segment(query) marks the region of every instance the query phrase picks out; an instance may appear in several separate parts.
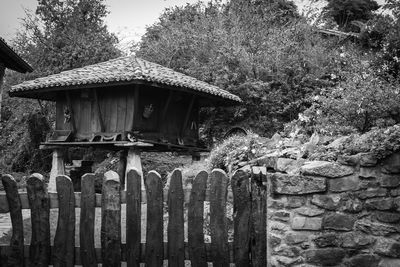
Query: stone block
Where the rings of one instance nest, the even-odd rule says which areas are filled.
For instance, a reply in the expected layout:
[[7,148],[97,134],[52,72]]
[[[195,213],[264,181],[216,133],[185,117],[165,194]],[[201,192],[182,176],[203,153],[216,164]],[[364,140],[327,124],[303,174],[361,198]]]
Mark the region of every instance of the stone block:
[[271,219],[274,220],[285,222],[288,222],[290,219],[290,213],[286,211],[274,211],[276,212],[272,212],[272,214]]
[[276,170],[280,172],[282,172],[293,175],[299,175],[300,173],[300,167],[304,164],[305,160],[306,159],[301,159],[297,160],[286,158],[278,158],[276,164]]
[[277,155],[272,154],[268,154],[264,156],[256,159],[255,158],[254,163],[255,163],[259,166],[263,166],[267,168],[276,169],[276,163],[278,158]]
[[381,176],[381,171],[379,167],[360,167],[359,176],[362,178],[369,179],[373,178],[377,178]]
[[367,167],[371,167],[377,165],[378,161],[378,160],[375,154],[373,153],[361,153],[359,154],[360,158],[360,166]]
[[396,223],[400,221],[400,214],[397,212],[388,212],[378,211],[374,213],[374,218],[375,218],[379,221],[385,223]]
[[343,198],[341,203],[342,203],[340,208],[339,209],[339,210],[352,213],[356,213],[360,212],[363,208],[363,204],[359,199],[353,198]]
[[297,245],[306,242],[310,241],[309,240],[309,234],[301,233],[291,232],[287,234],[286,235],[284,239],[286,243],[286,244],[291,245]]
[[285,207],[291,209],[300,207],[304,206],[306,202],[306,198],[303,196],[287,196],[287,202]]
[[372,198],[374,199],[370,199],[366,200],[365,205],[366,208],[372,210],[376,210],[374,209],[381,210],[389,210],[393,208],[394,206],[394,200],[391,198]]
[[342,165],[346,165],[353,166],[359,165],[358,164],[360,160],[360,155],[358,154],[356,155],[339,155],[337,160],[337,164],[338,163]]
[[296,216],[292,219],[291,228],[294,230],[315,230],[313,231],[321,230],[322,228],[322,218],[314,217],[310,217]]
[[304,257],[307,263],[318,264],[316,265],[323,266],[335,266],[340,264],[345,256],[345,250],[344,250],[340,248],[325,248],[321,249],[311,249],[304,252]]
[[272,222],[269,222],[270,228],[272,232],[276,232],[282,234],[286,232],[289,228],[290,227],[286,224],[281,222],[274,221],[270,221]]
[[396,189],[392,189],[390,190],[390,194],[393,198],[394,197],[400,196],[400,189],[398,188]]
[[277,173],[271,174],[271,179],[273,187],[273,192],[277,194],[298,195],[314,193],[319,192],[326,192],[326,182],[325,178],[312,177],[292,175],[283,174]]
[[387,239],[378,239],[375,248],[376,253],[386,256],[396,258],[400,258],[400,242],[397,242],[393,240]]
[[271,258],[272,263],[276,266],[294,266],[294,265],[302,263],[302,258],[298,257],[299,258],[293,258],[282,256],[280,256],[276,255]]
[[300,254],[301,250],[297,247],[291,246],[283,245],[277,248],[277,249],[273,251],[273,254],[277,254],[282,256],[291,257],[296,257],[300,256]]
[[324,161],[311,161],[302,166],[300,171],[303,175],[318,176],[326,177],[331,178],[338,178],[350,175],[354,173],[354,169],[352,167],[338,164],[336,163]]
[[400,152],[397,152],[384,159],[382,162],[383,166],[382,171],[386,173],[395,174],[399,174],[400,172]]
[[353,257],[349,260],[347,262],[346,266],[353,267],[376,267],[378,264],[380,260],[380,258],[378,255],[370,254],[360,254]]
[[321,208],[323,208],[329,210],[336,210],[340,207],[341,203],[341,196],[337,194],[332,194],[330,195],[313,195],[313,198],[311,199],[311,203]]
[[313,217],[321,215],[325,212],[323,209],[308,207],[300,207],[294,210],[297,214],[308,217]]
[[351,231],[353,228],[354,224],[356,220],[354,216],[346,214],[338,213],[329,213],[324,216],[323,221],[323,228],[326,229],[334,230],[339,231]]
[[391,188],[396,187],[400,185],[400,175],[396,175],[382,174],[381,177],[381,186],[383,187],[387,187]]
[[281,239],[278,235],[272,234],[270,234],[269,239],[269,243],[272,248],[274,248],[280,245],[281,243]]
[[365,199],[377,197],[382,197],[387,195],[387,189],[383,188],[368,188],[368,189],[358,192],[357,191],[357,196],[361,199]]
[[360,181],[358,177],[359,176],[353,175],[352,176],[342,177],[344,178],[330,179],[329,182],[329,190],[333,192],[355,191],[359,189],[359,185]]
[[400,259],[385,258],[384,257],[380,263],[379,263],[378,267],[399,267],[400,265]]
[[388,236],[392,234],[397,233],[399,232],[399,228],[395,226],[384,224],[378,222],[374,222],[370,220],[366,219],[362,219],[364,220],[358,220],[355,224],[355,229],[362,232],[372,235],[377,236]]
[[320,236],[319,236],[313,240],[317,247],[321,248],[330,247],[338,247],[340,244],[340,240],[338,235],[333,233],[328,233],[330,234],[324,234]]
[[341,247],[348,249],[348,248],[353,249],[362,249],[367,247],[375,242],[375,238],[362,233],[348,232],[350,233],[344,233],[341,237]]

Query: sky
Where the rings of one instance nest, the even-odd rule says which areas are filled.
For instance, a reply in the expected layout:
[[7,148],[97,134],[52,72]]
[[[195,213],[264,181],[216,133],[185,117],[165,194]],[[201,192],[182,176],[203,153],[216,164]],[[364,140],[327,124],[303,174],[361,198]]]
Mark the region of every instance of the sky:
[[[105,0],[106,4],[110,12],[106,19],[106,23],[108,26],[110,31],[116,33],[118,37],[124,41],[124,39],[130,39],[139,40],[141,35],[144,33],[146,25],[150,25],[154,23],[165,8],[178,5],[179,6],[189,3],[197,2],[197,0]],[[9,42],[15,35],[19,27],[21,20],[25,15],[24,9],[29,9],[33,11],[36,10],[37,0],[0,0],[0,36]]]
[[[141,36],[144,34],[146,26],[154,23],[165,8],[176,6],[181,6],[187,3],[194,3],[198,0],[105,0],[109,13],[105,21],[108,26],[110,31],[116,33],[121,43],[122,49],[133,41],[139,41]],[[0,0],[0,36],[7,41],[11,41],[15,35],[20,25],[22,19],[25,15],[24,9],[36,10],[37,0]],[[300,10],[306,6],[310,6],[310,2],[314,2],[311,6],[315,7],[315,0],[294,0]],[[319,6],[326,1],[318,0]],[[376,0],[381,4],[385,0]],[[207,2],[209,0],[202,0]]]

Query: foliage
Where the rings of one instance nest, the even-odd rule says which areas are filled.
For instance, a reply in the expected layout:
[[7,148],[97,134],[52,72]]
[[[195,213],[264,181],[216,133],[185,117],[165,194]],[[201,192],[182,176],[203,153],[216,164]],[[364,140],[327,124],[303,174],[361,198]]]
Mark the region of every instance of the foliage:
[[328,4],[324,9],[324,15],[327,17],[332,17],[338,25],[341,30],[347,31],[352,30],[352,26],[351,22],[356,21],[366,22],[373,17],[373,11],[376,11],[379,7],[378,3],[374,0],[328,0]]
[[330,82],[320,78],[330,72],[332,53],[335,49],[334,41],[324,40],[298,15],[294,5],[288,1],[241,1],[237,0],[223,4],[217,1],[213,1],[207,4],[199,3],[168,9],[161,15],[158,22],[147,28],[136,55],[169,67],[225,89],[240,96],[245,101],[241,107],[227,109],[215,108],[205,110],[201,117],[205,128],[204,133],[222,133],[232,125],[250,125],[253,130],[262,135],[270,135],[283,128],[284,123],[295,119],[298,113],[309,107],[308,96]]
[[310,108],[299,114],[299,119],[287,126],[288,130],[294,127],[301,127],[308,135],[316,131],[325,135],[344,135],[357,132],[364,133],[375,127],[384,127],[391,126],[400,122],[400,108],[398,104],[400,100],[400,95],[399,82],[388,77],[382,78],[381,70],[371,65],[374,59],[375,53],[367,53],[364,51],[359,51],[360,48],[347,46],[336,58],[336,65],[340,66],[331,74],[331,78],[335,81],[334,86],[328,87],[322,90],[311,98],[312,104]]
[[[4,87],[7,91],[10,86],[21,82],[25,79],[35,78],[82,66],[99,62],[117,57],[122,53],[116,48],[117,38],[109,32],[104,22],[107,12],[104,0],[38,0],[38,5],[35,13],[27,11],[26,16],[22,21],[22,29],[14,40],[14,46],[18,53],[34,67],[34,72],[29,74],[23,74],[7,72]],[[5,115],[0,125],[1,129],[0,136],[4,141],[0,145],[5,153],[0,157],[1,168],[10,168],[11,164],[14,171],[33,171],[48,170],[49,159],[46,154],[38,149],[40,141],[36,138],[43,139],[54,119],[54,103],[42,102],[43,109],[39,112],[47,117],[47,125],[42,117],[37,116],[39,105],[35,102],[25,99],[9,98],[5,95],[2,113]],[[12,165],[9,158],[11,154],[15,160]],[[42,125],[38,128],[34,125]],[[34,134],[35,130],[40,131]],[[27,128],[29,133],[25,133]]]
[[382,159],[392,154],[393,152],[400,151],[400,125],[398,124],[385,128],[374,128],[367,133],[362,135],[356,134],[353,135],[344,142],[342,146],[342,149],[345,154],[352,155],[357,154],[363,152],[369,152],[374,154],[378,159]]
[[258,135],[252,133],[246,136],[240,135],[235,135],[228,138],[218,145],[213,148],[208,159],[208,168],[211,170],[215,168],[219,168],[231,173],[233,165],[237,165],[241,162],[245,162],[258,157],[261,156],[262,144]]

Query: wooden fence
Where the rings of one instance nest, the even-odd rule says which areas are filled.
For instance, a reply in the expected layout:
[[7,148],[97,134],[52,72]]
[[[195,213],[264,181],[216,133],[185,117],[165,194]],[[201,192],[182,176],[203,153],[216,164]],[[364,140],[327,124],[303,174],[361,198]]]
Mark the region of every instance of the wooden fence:
[[[6,266],[72,266],[76,265],[95,266],[100,262],[104,266],[120,266],[121,262],[127,262],[127,266],[139,266],[144,263],[148,266],[162,266],[164,260],[168,260],[168,265],[176,267],[185,266],[185,260],[189,260],[192,266],[207,266],[207,262],[212,262],[214,266],[228,266],[231,262],[238,266],[266,266],[266,188],[262,185],[263,173],[254,170],[251,175],[239,170],[229,179],[223,171],[216,169],[209,174],[203,170],[194,179],[191,191],[183,190],[181,171],[175,169],[171,175],[169,188],[164,191],[160,175],[153,170],[144,178],[146,191],[141,193],[141,180],[137,170],[131,170],[127,176],[127,191],[121,191],[119,176],[111,171],[105,173],[101,196],[95,193],[94,174],[86,174],[82,177],[80,193],[74,192],[71,180],[66,176],[57,176],[57,193],[47,192],[43,177],[39,174],[32,174],[27,181],[27,192],[18,192],[16,182],[11,175],[1,176],[6,194],[0,194],[0,214],[9,212],[12,222],[12,235],[10,245],[0,247],[1,262]],[[231,186],[234,210],[234,227],[233,242],[228,242],[228,237],[226,209],[228,186]],[[30,209],[32,232],[30,245],[24,245],[22,209]],[[208,200],[210,207],[210,223],[211,243],[206,243],[203,232],[204,224],[204,204]],[[95,248],[95,207],[101,207],[101,248]],[[51,247],[49,217],[51,208],[58,208],[58,221],[53,244]],[[144,200],[147,204],[146,242],[141,244],[141,207]],[[126,239],[126,243],[121,242],[121,203],[126,203]],[[75,208],[80,208],[79,247],[75,247]],[[168,242],[164,242],[163,209],[163,204],[167,204],[169,218],[167,230]],[[184,202],[188,203],[187,243],[184,238]]]

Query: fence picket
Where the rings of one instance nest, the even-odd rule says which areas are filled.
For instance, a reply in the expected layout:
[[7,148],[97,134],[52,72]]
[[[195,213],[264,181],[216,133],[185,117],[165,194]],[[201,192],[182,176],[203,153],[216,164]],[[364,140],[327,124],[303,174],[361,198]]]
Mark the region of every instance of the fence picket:
[[267,234],[266,231],[266,227],[267,193],[267,188],[263,185],[264,175],[259,168],[253,168],[251,180],[252,209],[251,220],[251,242],[250,240],[251,248],[250,247],[251,252],[252,266],[258,267],[259,266],[266,266],[267,262],[266,253],[267,246],[266,239]]
[[[24,239],[23,228],[22,207],[18,192],[17,183],[13,177],[9,175],[2,175],[2,182],[6,195],[10,211],[10,215],[12,224],[12,236],[10,241],[10,245],[9,254],[7,258],[7,266],[24,266]],[[1,259],[0,262],[1,265]]]
[[234,201],[234,211],[233,211],[235,215],[234,220],[234,251],[235,267],[245,267],[249,265],[250,261],[249,248],[250,232],[249,228],[250,224],[251,206],[251,198],[249,184],[249,176],[244,171],[238,170],[240,171],[235,172],[231,180],[231,184],[233,193]]
[[204,232],[203,234],[204,220],[203,216],[204,214],[204,203],[206,195],[206,191],[208,175],[207,171],[200,171],[197,175],[193,181],[188,210],[188,235],[189,257],[191,261],[191,267],[207,267],[206,249],[204,241]]
[[184,205],[184,195],[182,181],[182,174],[179,169],[175,169],[172,173],[170,179],[170,183],[168,197],[168,212],[169,216],[168,231],[168,262],[169,266],[184,267],[185,265],[184,261],[185,257],[184,250],[184,211],[183,213]]
[[53,259],[53,266],[56,267],[74,267],[75,230],[75,201],[74,190],[72,182],[69,177],[64,175],[56,176],[56,186],[58,197],[59,203],[58,220],[56,232],[54,240]]
[[146,245],[145,260],[146,266],[150,266],[154,267],[163,265],[163,196],[163,186],[162,182],[161,177],[158,173],[154,171],[150,171],[147,176],[145,180],[145,184],[147,193],[147,216],[146,239]]
[[136,169],[132,169],[127,173],[126,186],[127,191],[126,194],[126,237],[127,259],[127,266],[132,267],[140,267],[140,260],[141,226],[141,175]]
[[104,174],[104,178],[102,190],[102,211],[101,234],[102,267],[120,266],[121,258],[121,208],[120,185],[119,175],[113,171],[109,171]]
[[227,192],[228,182],[228,178],[224,171],[216,169],[211,172],[210,177],[210,219],[211,237],[211,241],[213,253],[213,258],[212,262],[214,267],[225,267],[229,266],[229,257],[227,227],[226,208]]
[[82,176],[81,183],[81,200],[80,207],[81,205],[80,216],[80,252],[81,262],[83,267],[95,267],[97,266],[94,236],[95,210],[96,195],[95,194],[95,174],[86,174]]
[[50,257],[50,235],[49,212],[49,200],[47,191],[45,187],[44,179],[42,175],[35,173],[30,176],[27,181],[27,190],[29,203],[31,211],[31,216],[32,234],[30,248],[29,258],[31,266],[40,267],[46,267],[49,265]]

